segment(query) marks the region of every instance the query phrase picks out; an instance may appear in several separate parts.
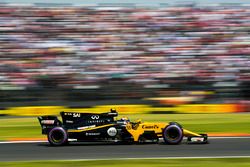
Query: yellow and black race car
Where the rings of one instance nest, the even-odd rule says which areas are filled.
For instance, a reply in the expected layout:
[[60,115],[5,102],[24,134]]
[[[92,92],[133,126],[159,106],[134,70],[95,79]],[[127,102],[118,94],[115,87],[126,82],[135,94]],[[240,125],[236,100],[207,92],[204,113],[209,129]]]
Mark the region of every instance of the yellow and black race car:
[[135,143],[154,142],[158,142],[160,138],[163,138],[166,144],[179,144],[183,141],[183,137],[187,137],[187,143],[207,143],[208,139],[207,134],[201,134],[195,133],[185,129],[183,129],[181,125],[175,122],[165,123],[155,123],[143,122],[139,120],[132,122],[127,118],[115,119],[119,114],[114,110],[109,111],[111,112],[101,113],[102,114],[89,113],[61,112],[62,122],[55,116],[42,116],[38,117],[40,124],[42,128],[42,134],[48,135],[47,136],[50,144],[56,146],[67,144],[68,142],[75,141],[79,142],[84,141],[88,142],[97,141],[112,141],[126,143]]

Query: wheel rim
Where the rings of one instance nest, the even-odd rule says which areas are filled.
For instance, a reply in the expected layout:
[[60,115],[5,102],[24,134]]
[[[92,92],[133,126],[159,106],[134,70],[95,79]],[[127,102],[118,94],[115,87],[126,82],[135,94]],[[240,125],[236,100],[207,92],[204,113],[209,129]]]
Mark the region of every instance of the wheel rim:
[[180,136],[179,130],[176,128],[172,128],[168,130],[167,133],[167,138],[171,140],[175,140],[179,138]]
[[175,125],[169,125],[164,129],[163,133],[163,137],[165,142],[169,144],[178,144],[182,141],[183,137],[183,132],[181,128],[179,126]]
[[52,133],[51,137],[54,142],[59,142],[63,140],[64,139],[64,135],[61,131],[57,130],[58,131],[54,131],[54,133]]

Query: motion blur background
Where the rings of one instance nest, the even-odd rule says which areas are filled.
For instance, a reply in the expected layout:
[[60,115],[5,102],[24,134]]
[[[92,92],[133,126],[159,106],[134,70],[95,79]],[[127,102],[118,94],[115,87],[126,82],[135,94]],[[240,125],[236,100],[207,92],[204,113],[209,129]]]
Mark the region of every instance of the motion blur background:
[[61,1],[52,1],[55,3],[46,3],[50,1],[30,1],[26,0],[18,1],[6,0],[0,4],[0,104],[1,108],[19,106],[37,106],[56,105],[77,107],[82,106],[90,106],[98,104],[148,104],[164,106],[169,106],[183,104],[240,104],[244,106],[244,111],[249,111],[250,71],[250,1],[210,1],[191,1],[187,2],[173,1],[127,1],[123,3],[117,3],[111,0],[104,3],[100,1],[70,1],[76,3],[58,3]]

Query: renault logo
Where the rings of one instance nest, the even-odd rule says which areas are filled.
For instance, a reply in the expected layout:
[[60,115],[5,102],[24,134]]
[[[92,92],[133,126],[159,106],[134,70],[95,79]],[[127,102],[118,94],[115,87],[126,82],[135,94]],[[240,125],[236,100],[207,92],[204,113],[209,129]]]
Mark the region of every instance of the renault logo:
[[93,115],[92,114],[91,119],[99,119],[99,115]]

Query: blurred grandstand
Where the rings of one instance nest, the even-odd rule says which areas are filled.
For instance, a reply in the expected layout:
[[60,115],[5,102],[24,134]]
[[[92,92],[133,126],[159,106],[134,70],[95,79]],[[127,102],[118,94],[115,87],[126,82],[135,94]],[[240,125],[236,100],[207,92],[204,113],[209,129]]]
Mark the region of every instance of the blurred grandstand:
[[249,100],[250,76],[250,6],[244,5],[211,5],[207,6],[187,5],[171,6],[163,5],[157,8],[129,6],[110,7],[96,6],[57,6],[53,7],[44,5],[22,5],[0,4],[0,98],[1,106],[36,105],[59,104],[68,105],[78,102],[96,100],[103,101],[116,100],[129,101],[133,103],[142,103],[141,99],[156,97],[200,97],[188,103],[229,103]]

